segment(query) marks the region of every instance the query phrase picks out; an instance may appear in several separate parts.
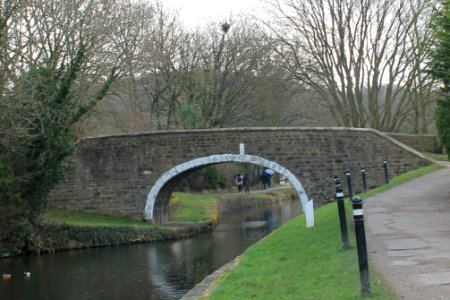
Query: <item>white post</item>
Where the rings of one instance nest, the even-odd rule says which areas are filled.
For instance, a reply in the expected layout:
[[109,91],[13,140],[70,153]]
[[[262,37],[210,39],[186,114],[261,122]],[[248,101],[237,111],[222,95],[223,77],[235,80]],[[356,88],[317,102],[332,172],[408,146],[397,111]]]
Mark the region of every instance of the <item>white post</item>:
[[244,143],[240,143],[240,155],[245,155],[245,147]]
[[310,228],[314,226],[314,212],[313,201],[312,199],[305,205],[304,209],[304,213],[306,218],[306,224],[307,228]]

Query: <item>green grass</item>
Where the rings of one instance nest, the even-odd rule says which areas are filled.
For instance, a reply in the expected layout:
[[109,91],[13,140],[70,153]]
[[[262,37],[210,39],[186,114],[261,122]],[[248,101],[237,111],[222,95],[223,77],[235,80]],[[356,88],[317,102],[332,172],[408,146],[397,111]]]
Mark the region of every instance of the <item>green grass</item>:
[[[217,220],[217,213],[216,204],[219,199],[225,197],[229,199],[249,198],[249,194],[240,194],[236,193],[231,194],[215,193],[193,193],[173,192],[171,202],[176,198],[175,202],[179,203],[179,207],[177,209],[170,217],[171,221],[186,222],[196,222],[213,220]],[[286,197],[292,193],[292,189],[282,189],[278,190],[272,190],[270,193],[261,191],[261,193],[251,193],[250,198],[265,198],[272,197],[273,194]]]
[[[208,299],[346,299],[360,299],[360,289],[358,265],[355,246],[353,242],[351,250],[343,251],[339,227],[336,204],[331,203],[316,210],[316,223],[314,227],[306,230],[304,215],[289,222],[273,233],[247,250],[239,262],[239,266],[224,280]],[[373,292],[371,296],[375,299],[395,299],[381,280],[379,284],[372,284]],[[349,235],[350,240],[354,242],[354,237],[351,231]]]
[[[133,220],[125,217],[117,217],[105,215],[89,213],[69,211],[60,209],[50,209],[40,216],[45,221],[63,223],[70,225],[87,226],[119,226],[145,228],[153,227],[153,225],[144,221]],[[180,198],[180,206],[172,217],[172,220],[177,221],[195,222],[204,221],[208,221],[217,218],[216,202],[221,197],[221,193],[188,193],[174,192],[172,196]],[[280,195],[290,193],[289,189],[284,190],[277,190],[272,192]],[[265,193],[251,195],[257,197],[270,197]],[[236,196],[241,198],[242,194]]]
[[149,228],[155,225],[153,225],[144,221],[138,221],[123,217],[118,217],[96,214],[69,211],[57,209],[51,209],[46,212],[41,215],[41,216],[44,221],[63,223],[70,225],[87,226],[119,226],[145,228]]
[[430,165],[414,170],[393,178],[389,182],[389,183],[370,190],[364,193],[359,194],[360,197],[364,199],[385,191],[398,185],[405,183],[421,176],[427,174],[443,167],[435,164],[430,164]]
[[171,220],[174,221],[191,222],[208,221],[217,217],[216,204],[218,197],[216,194],[186,193],[178,192],[173,192],[172,197],[178,198],[180,203],[178,208],[171,216]]
[[438,154],[426,152],[427,153],[422,153],[426,156],[432,159],[439,161],[447,161],[449,160],[447,155],[445,154]]
[[[330,203],[315,210],[315,227],[306,229],[304,214],[290,221],[248,249],[238,261],[238,267],[222,279],[217,288],[206,298],[211,299],[340,299],[361,299],[359,275],[354,232],[349,230],[351,249],[343,252],[336,203]],[[398,299],[387,282],[380,277],[373,266],[370,266],[372,293],[366,298],[383,300]],[[438,169],[437,165],[432,165],[407,173],[392,179],[389,184],[359,195],[363,199]],[[346,200],[347,216],[351,216],[351,207]]]

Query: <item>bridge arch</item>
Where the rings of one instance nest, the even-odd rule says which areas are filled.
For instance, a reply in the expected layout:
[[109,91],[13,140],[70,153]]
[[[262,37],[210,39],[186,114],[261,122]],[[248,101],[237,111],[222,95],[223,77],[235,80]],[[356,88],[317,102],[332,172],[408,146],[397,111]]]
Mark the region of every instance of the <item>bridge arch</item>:
[[302,209],[306,217],[306,226],[310,227],[314,226],[313,200],[309,200],[302,185],[293,173],[281,165],[258,156],[242,154],[220,154],[197,158],[187,162],[183,163],[172,168],[163,174],[155,183],[150,190],[148,194],[144,211],[144,216],[146,220],[154,220],[154,212],[158,197],[163,188],[170,180],[187,171],[201,167],[222,163],[236,162],[239,163],[249,163],[259,165],[274,170],[274,171],[283,175],[289,180],[297,192],[302,206]]

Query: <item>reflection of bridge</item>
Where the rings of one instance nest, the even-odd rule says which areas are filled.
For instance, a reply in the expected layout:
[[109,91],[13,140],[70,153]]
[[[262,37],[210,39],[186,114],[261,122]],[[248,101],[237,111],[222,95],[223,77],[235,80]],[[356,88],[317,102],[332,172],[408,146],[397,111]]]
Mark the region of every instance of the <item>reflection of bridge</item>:
[[[74,160],[74,168],[64,181],[55,188],[50,197],[50,205],[56,207],[84,211],[151,219],[161,223],[167,220],[167,206],[172,188],[187,174],[209,165],[230,162],[243,162],[269,167],[288,178],[298,193],[304,209],[311,204],[307,196],[314,198],[316,202],[324,202],[334,197],[332,174],[340,174],[346,168],[359,173],[359,167],[364,166],[368,175],[370,186],[383,184],[383,171],[381,167],[383,159],[388,159],[391,176],[425,165],[429,163],[421,154],[383,134],[371,129],[317,128],[242,128],[228,129],[160,132],[118,135],[84,139],[80,144]],[[354,180],[356,190],[360,189],[359,181]]]

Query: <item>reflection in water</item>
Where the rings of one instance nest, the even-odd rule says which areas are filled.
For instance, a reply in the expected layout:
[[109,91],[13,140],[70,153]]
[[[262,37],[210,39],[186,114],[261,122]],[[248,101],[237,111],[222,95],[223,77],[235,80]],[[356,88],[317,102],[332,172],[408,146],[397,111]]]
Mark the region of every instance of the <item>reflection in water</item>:
[[[300,210],[298,200],[270,207],[247,210],[221,217],[221,222],[214,232],[203,234],[189,239],[134,245],[61,252],[45,255],[0,260],[0,273],[12,273],[12,279],[0,281],[0,299],[69,299],[178,299],[205,277],[240,254],[249,246],[289,219],[297,215]],[[27,279],[22,274],[26,271],[31,272],[31,278]]]

